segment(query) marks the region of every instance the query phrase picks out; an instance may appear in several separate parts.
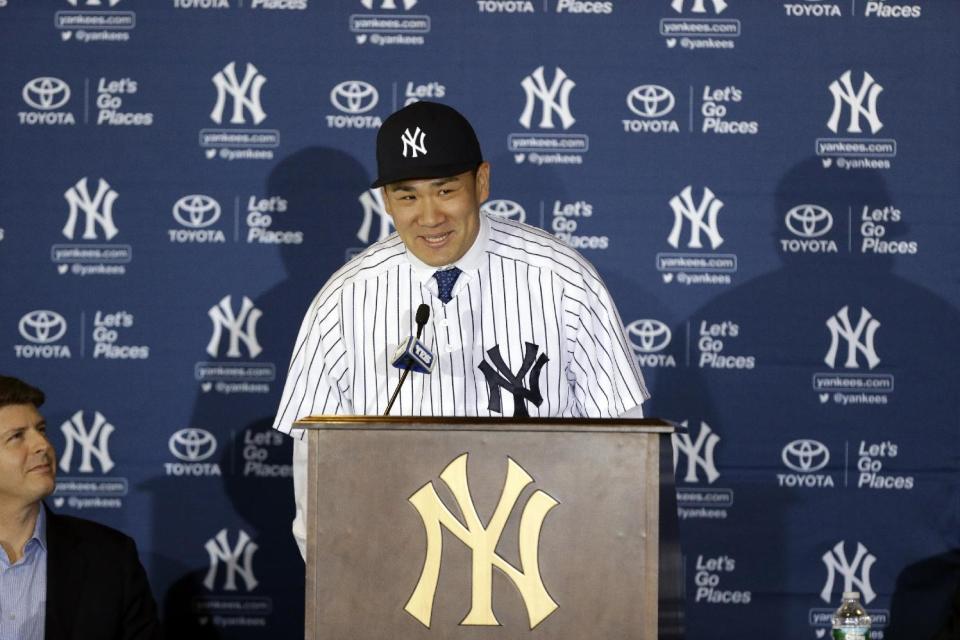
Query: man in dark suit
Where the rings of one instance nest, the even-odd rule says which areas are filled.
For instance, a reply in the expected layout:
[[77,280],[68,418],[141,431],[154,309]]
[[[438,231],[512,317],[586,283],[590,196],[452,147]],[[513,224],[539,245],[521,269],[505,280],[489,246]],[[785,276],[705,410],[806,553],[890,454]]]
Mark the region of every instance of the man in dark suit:
[[156,606],[133,540],[118,531],[87,520],[54,514],[41,501],[55,489],[56,457],[47,436],[45,422],[38,410],[45,398],[43,392],[13,377],[0,376],[0,638],[24,640],[150,640],[160,637]]

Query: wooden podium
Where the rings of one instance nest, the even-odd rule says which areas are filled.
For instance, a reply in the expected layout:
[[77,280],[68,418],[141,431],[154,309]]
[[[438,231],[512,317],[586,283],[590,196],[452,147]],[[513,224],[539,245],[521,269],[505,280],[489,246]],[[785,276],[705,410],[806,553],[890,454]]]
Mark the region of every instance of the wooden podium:
[[[308,519],[305,638],[329,640],[464,639],[516,638],[579,640],[594,638],[658,640],[662,518],[676,520],[669,439],[675,426],[659,420],[526,419],[321,416],[304,419],[295,426],[309,430]],[[661,508],[663,489],[673,510]]]

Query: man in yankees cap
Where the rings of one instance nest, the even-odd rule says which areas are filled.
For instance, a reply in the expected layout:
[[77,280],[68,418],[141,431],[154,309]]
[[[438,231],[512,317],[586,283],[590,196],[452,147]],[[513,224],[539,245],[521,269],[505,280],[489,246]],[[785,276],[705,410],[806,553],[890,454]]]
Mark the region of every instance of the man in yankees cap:
[[[649,395],[623,332],[621,320],[604,283],[592,265],[577,252],[543,230],[480,211],[490,192],[490,172],[471,124],[453,108],[433,102],[416,102],[390,115],[377,133],[377,178],[372,186],[382,188],[385,207],[397,231],[364,251],[333,274],[311,303],[299,331],[274,427],[288,434],[296,419],[321,414],[383,415],[403,371],[391,364],[395,348],[416,332],[417,308],[425,304],[431,312],[420,339],[435,357],[432,372],[411,374],[402,387],[390,415],[429,416],[642,417],[641,404]],[[295,538],[305,556],[307,445],[298,434],[294,444]]]

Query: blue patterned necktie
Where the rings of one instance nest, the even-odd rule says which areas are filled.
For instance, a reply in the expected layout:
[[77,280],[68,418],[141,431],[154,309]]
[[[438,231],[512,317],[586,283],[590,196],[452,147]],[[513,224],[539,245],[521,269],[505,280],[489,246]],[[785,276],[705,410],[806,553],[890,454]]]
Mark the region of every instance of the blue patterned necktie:
[[438,294],[441,301],[445,303],[450,301],[452,297],[452,290],[455,283],[462,271],[456,267],[435,272],[434,276],[438,284]]

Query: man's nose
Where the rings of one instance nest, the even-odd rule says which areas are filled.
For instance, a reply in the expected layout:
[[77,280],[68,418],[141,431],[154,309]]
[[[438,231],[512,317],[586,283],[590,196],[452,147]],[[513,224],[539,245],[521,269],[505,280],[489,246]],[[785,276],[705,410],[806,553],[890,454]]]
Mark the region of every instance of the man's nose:
[[444,215],[442,209],[436,201],[431,197],[427,197],[422,200],[423,206],[420,217],[420,224],[423,226],[432,227],[440,225],[444,220]]
[[39,430],[31,429],[28,433],[28,443],[30,451],[36,453],[47,451],[51,448],[51,444],[44,435]]

